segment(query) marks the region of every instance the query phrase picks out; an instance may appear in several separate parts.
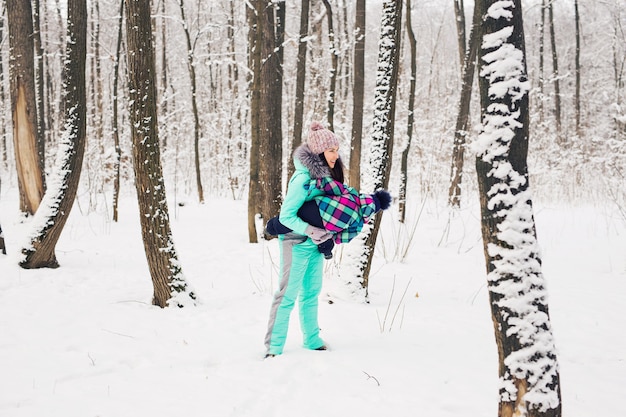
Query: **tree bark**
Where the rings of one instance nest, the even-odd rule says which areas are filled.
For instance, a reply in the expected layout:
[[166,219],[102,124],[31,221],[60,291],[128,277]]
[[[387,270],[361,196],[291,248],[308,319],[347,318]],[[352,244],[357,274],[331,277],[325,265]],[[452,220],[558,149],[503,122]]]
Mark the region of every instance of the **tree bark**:
[[545,284],[542,272],[528,180],[527,154],[528,150],[529,115],[528,94],[530,87],[527,76],[521,0],[515,0],[509,4],[492,0],[481,0],[480,5],[484,11],[482,45],[479,53],[482,130],[476,142],[478,151],[476,163],[481,211],[481,222],[488,283],[489,297],[499,360],[500,392],[498,415],[502,417],[524,416],[531,417],[561,417],[560,382],[555,348],[550,325]]
[[463,71],[466,54],[466,23],[464,7],[464,0],[454,0],[454,4],[455,18],[457,29],[457,40],[459,52],[459,62],[462,67],[462,71]]
[[336,85],[338,62],[335,34],[333,24],[333,12],[329,0],[322,0],[327,12],[328,35],[329,39],[329,48],[331,56],[331,66],[329,80],[329,84],[327,104],[327,119],[328,127],[332,132],[334,129],[334,117],[335,107]]
[[541,12],[539,32],[539,72],[538,76],[539,92],[538,105],[539,119],[542,124],[544,120],[544,110],[545,88],[544,61],[545,47],[545,20],[546,0],[542,0],[541,8]]
[[454,137],[451,170],[451,178],[448,196],[448,204],[452,207],[460,207],[462,192],[462,178],[464,166],[464,154],[468,131],[470,107],[477,52],[479,47],[480,38],[480,27],[482,15],[479,8],[475,4],[468,48],[464,59],[461,92]]
[[[379,43],[376,88],[375,107],[372,131],[372,148],[368,155],[368,179],[374,190],[388,188],[393,151],[395,115],[400,49],[402,6],[402,1],[386,0],[383,4],[383,14],[381,26],[381,38]],[[361,257],[360,269],[362,273],[361,283],[367,294],[372,260],[376,241],[380,225],[381,215],[375,217],[374,225],[360,233],[365,243],[365,256]]]
[[1,224],[0,226],[0,253],[3,253],[1,254],[5,255],[7,254],[6,249],[3,231],[2,232]]
[[[295,96],[294,121],[294,131],[290,154],[293,154],[295,150],[302,142],[304,111],[304,94],[306,78],[306,63],[308,42],[306,40],[308,35],[309,27],[310,0],[302,0],[302,6],[300,20],[300,25],[297,60]],[[290,157],[287,164],[288,168],[287,178],[291,178],[295,169],[292,161]]]
[[401,156],[401,165],[400,170],[401,174],[398,200],[399,204],[399,222],[404,223],[405,219],[408,176],[408,156],[412,139],[414,119],[414,107],[416,86],[417,68],[417,63],[416,38],[412,26],[411,11],[411,0],[406,0],[406,31],[410,47],[410,61],[411,71],[410,88],[408,100],[407,140]]
[[114,181],[113,204],[113,221],[118,222],[118,212],[120,189],[121,150],[119,135],[118,116],[118,93],[119,71],[119,66],[123,33],[123,28],[124,0],[120,0],[118,23],[118,30],[116,46],[116,52],[114,64],[113,78],[112,117],[112,130],[114,141],[115,152],[114,165]]
[[[6,114],[3,110],[0,114],[0,143],[1,149],[0,151],[1,155],[0,160],[6,165],[8,158],[7,152],[6,133],[7,133],[6,126]],[[6,98],[5,94],[4,79],[4,68],[2,54],[0,54],[0,105],[4,108]],[[6,11],[3,1],[2,6],[2,12],[0,15],[0,39],[3,39],[4,22],[4,18]]]
[[192,112],[194,123],[194,156],[196,180],[199,202],[204,204],[204,196],[201,176],[200,155],[199,145],[200,139],[200,129],[199,114],[197,102],[197,83],[196,79],[194,51],[195,45],[192,45],[188,22],[186,20],[183,0],[178,0],[179,4],[182,22],[181,22],[184,30],[187,50],[187,62],[190,79]]
[[260,12],[262,9],[262,0],[252,0],[246,3],[248,27],[249,67],[252,74],[249,81],[250,107],[250,148],[248,200],[248,234],[250,243],[258,243],[258,235],[256,229],[256,222],[257,214],[261,214],[260,178],[259,174],[260,164],[260,101],[261,95],[260,91],[261,55],[261,42],[259,38],[261,32],[264,19],[260,19]]
[[580,27],[580,19],[578,5],[578,0],[574,0],[575,21],[576,33],[575,70],[575,121],[576,133],[579,138],[581,135],[581,104],[580,99],[581,77],[580,52],[581,52]]
[[36,94],[34,62],[33,23],[31,5],[30,1],[8,1],[7,4],[10,54],[9,55],[10,93],[12,105],[13,131],[14,148],[20,198],[20,210],[32,216],[38,208],[45,190],[45,182],[39,154],[40,139],[38,139]]
[[558,57],[556,45],[554,22],[553,4],[554,0],[548,1],[549,26],[551,46],[553,70],[553,80],[555,99],[555,115],[557,135],[557,140],[562,143],[564,139],[561,134],[562,129],[561,110],[562,110],[561,106],[560,83],[559,77],[560,77],[558,65]]
[[363,120],[364,92],[364,67],[366,24],[366,12],[365,8],[366,4],[366,0],[356,0],[356,13],[354,33],[355,33],[354,58],[354,85],[353,90],[352,129],[350,147],[349,178],[349,184],[357,189],[360,189],[361,175],[361,159]]
[[46,131],[44,86],[45,82],[44,73],[44,61],[43,57],[44,53],[41,36],[41,21],[40,23],[41,8],[39,0],[33,0],[33,39],[35,66],[36,104],[37,102],[37,144],[39,161],[42,171],[45,172],[46,161],[45,158],[45,133]]
[[145,251],[154,291],[153,304],[161,307],[194,305],[195,294],[189,289],[182,272],[171,234],[165,186],[160,159],[156,95],[156,78],[150,14],[150,0],[128,0],[126,10],[126,28],[130,108],[130,117],[136,191],[139,205],[141,228]]
[[29,247],[23,248],[22,253],[24,257],[20,264],[24,268],[41,268],[46,267],[55,268],[59,266],[55,253],[56,245],[72,209],[78,188],[86,140],[86,84],[85,77],[87,30],[87,11],[86,0],[67,0],[67,42],[63,75],[64,94],[63,107],[65,123],[59,150],[60,160],[58,171],[51,174],[52,179],[41,204],[46,209],[37,212],[33,221],[34,234]]
[[[259,180],[261,203],[261,216],[264,222],[278,214],[282,200],[281,194],[282,184],[282,60],[282,52],[283,48],[281,40],[284,35],[281,31],[284,26],[279,16],[284,13],[285,1],[275,3],[262,0],[263,9],[259,16],[259,38],[261,42],[260,94],[259,123],[259,155],[261,159],[259,166]],[[274,17],[277,11],[279,18]]]

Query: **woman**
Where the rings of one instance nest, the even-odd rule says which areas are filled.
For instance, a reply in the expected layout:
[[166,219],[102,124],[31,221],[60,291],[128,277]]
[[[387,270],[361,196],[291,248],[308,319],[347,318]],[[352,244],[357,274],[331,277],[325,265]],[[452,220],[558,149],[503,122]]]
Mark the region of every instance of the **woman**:
[[[361,232],[365,224],[370,222],[378,211],[387,209],[391,201],[391,195],[385,190],[379,190],[372,194],[361,194],[355,189],[335,180],[331,176],[319,179],[312,179],[307,189],[317,188],[323,191],[324,195],[304,203],[298,211],[298,216],[308,224],[327,230],[333,234],[333,238],[317,246],[318,250],[324,255],[325,259],[332,259],[333,244],[348,243]],[[276,216],[268,221],[265,232],[270,235],[286,234],[293,231],[280,222],[280,217]]]
[[324,191],[314,188],[307,190],[311,180],[330,176],[343,184],[343,165],[338,155],[339,143],[334,133],[326,129],[318,122],[312,122],[306,142],[294,151],[294,161],[295,171],[289,182],[286,195],[280,210],[280,222],[293,231],[279,236],[280,261],[279,288],[273,299],[265,342],[267,351],[266,358],[282,354],[287,335],[290,315],[297,298],[304,347],[313,350],[327,350],[326,345],[319,335],[318,316],[318,298],[322,288],[323,256],[318,250],[317,245],[332,238],[332,234],[321,228],[310,225],[298,217],[298,211],[304,203],[322,195]]

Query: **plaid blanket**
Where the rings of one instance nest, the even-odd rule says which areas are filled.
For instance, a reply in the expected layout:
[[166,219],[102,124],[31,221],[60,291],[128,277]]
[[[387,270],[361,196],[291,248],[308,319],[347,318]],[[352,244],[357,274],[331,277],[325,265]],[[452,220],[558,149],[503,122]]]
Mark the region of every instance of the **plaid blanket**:
[[364,225],[370,221],[376,212],[374,200],[371,195],[359,193],[356,189],[341,183],[329,177],[325,177],[312,180],[304,186],[309,193],[312,189],[318,189],[324,192],[324,195],[314,198],[317,204],[326,230],[335,233],[334,238],[335,243],[346,243],[350,241],[360,233]]

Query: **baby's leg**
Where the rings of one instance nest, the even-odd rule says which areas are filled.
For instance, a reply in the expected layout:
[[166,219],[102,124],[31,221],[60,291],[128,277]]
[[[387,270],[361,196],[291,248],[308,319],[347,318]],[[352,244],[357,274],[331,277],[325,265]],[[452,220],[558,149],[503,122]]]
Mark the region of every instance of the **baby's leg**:
[[311,225],[320,228],[324,228],[324,224],[321,216],[319,210],[317,203],[313,200],[304,203],[298,211],[298,215],[302,220]]

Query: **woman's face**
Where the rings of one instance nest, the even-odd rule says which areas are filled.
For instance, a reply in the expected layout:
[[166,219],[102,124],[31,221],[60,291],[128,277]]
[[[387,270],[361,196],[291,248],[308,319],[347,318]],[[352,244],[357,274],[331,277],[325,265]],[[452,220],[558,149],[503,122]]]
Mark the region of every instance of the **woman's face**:
[[335,148],[330,148],[324,151],[324,156],[328,164],[331,169],[335,166],[336,162],[339,157],[338,150],[340,149],[337,147],[333,147]]

